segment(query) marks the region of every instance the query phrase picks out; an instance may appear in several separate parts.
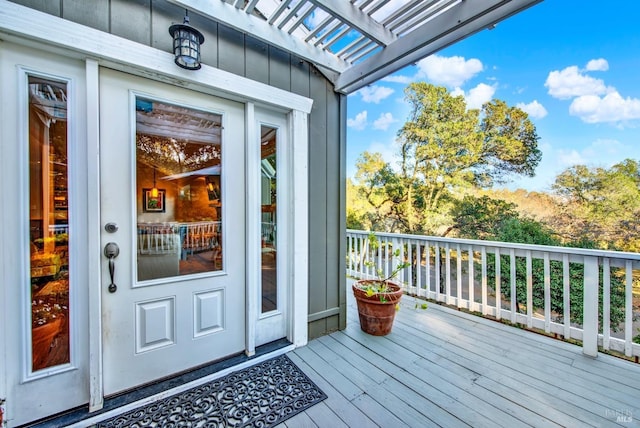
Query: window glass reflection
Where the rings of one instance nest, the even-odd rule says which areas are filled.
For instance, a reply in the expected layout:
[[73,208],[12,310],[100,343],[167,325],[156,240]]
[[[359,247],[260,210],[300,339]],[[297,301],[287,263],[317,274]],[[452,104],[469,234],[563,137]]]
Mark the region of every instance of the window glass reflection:
[[216,271],[222,269],[222,214],[221,176],[222,166],[221,115],[191,109],[142,98],[136,98],[136,137],[137,269],[139,281]]
[[30,219],[30,267],[32,372],[70,362],[69,291],[70,287],[69,270],[69,227],[67,157],[67,84],[37,77],[32,75],[28,78],[29,92],[29,187]]
[[277,188],[276,171],[276,141],[277,129],[265,126],[261,126],[261,133],[261,229],[261,251],[262,313],[277,310],[277,239],[276,229],[277,224],[276,213]]

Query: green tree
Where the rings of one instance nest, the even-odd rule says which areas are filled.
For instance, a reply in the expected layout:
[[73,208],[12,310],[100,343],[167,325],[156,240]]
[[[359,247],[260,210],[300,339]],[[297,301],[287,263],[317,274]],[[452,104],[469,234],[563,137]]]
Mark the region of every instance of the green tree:
[[554,228],[568,241],[586,240],[595,242],[599,248],[614,249],[636,252],[640,251],[640,164],[636,160],[627,159],[607,169],[598,167],[592,168],[582,165],[572,166],[558,175],[552,188],[559,200],[560,208],[559,214],[553,220]]
[[443,234],[453,223],[450,211],[456,199],[465,192],[478,187],[489,187],[513,174],[532,175],[541,158],[541,152],[537,147],[538,135],[526,113],[499,100],[492,100],[480,109],[468,109],[463,96],[453,96],[444,88],[420,82],[410,84],[405,91],[406,99],[411,108],[409,119],[398,132],[400,165],[397,171],[378,154],[364,153],[358,161],[356,178],[378,219],[374,223],[385,227],[380,230],[411,233]]
[[508,220],[519,216],[516,210],[516,205],[499,199],[494,199],[487,196],[475,197],[468,195],[461,200],[455,202],[451,213],[454,220],[450,230],[455,231],[457,235],[468,239],[476,239],[487,240],[496,238],[504,228],[503,224]]
[[355,185],[350,178],[347,178],[346,183],[346,203],[347,207],[346,220],[346,225],[347,229],[364,230],[369,230],[371,229],[369,220],[368,222],[367,202],[362,199],[359,191],[359,187]]

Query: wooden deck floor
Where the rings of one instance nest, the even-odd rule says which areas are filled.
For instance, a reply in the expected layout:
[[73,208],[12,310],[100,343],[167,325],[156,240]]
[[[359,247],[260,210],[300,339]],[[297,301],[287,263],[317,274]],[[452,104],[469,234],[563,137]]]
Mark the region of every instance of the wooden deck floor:
[[361,332],[353,298],[348,305],[348,329],[312,341],[306,346],[289,353],[290,358],[328,395],[328,399],[280,425],[279,427],[427,427],[431,426],[522,427],[640,426],[640,365],[602,354],[595,359],[584,356],[580,347],[505,325],[431,304],[427,310],[416,309],[413,298],[405,296],[391,334],[385,337],[374,337]]

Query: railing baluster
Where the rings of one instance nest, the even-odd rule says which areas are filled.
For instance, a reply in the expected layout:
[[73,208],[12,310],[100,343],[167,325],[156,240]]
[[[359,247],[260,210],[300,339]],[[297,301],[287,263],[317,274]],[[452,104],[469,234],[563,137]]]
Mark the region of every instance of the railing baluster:
[[457,244],[456,247],[457,254],[456,259],[457,268],[456,273],[457,273],[456,284],[456,297],[457,307],[460,308],[462,307],[462,298],[461,294],[462,290],[462,261],[461,248],[460,244]]
[[570,311],[571,307],[570,294],[570,275],[569,254],[563,254],[563,307],[564,335],[565,339],[571,338],[571,326]]
[[371,266],[369,265],[370,257],[370,250],[369,241],[363,238],[364,250],[364,256],[365,258],[363,264],[365,268],[366,266],[366,272],[367,278],[371,278]]
[[516,285],[516,263],[515,250],[510,248],[510,297],[511,323],[515,324],[517,320],[516,293],[517,292]]
[[427,290],[426,296],[428,297],[430,296],[431,288],[431,261],[430,254],[431,254],[429,242],[428,240],[425,245],[425,264],[426,286],[426,292]]
[[495,252],[495,267],[496,277],[495,284],[496,306],[496,319],[499,320],[501,319],[502,304],[501,281],[501,266],[500,249],[496,247]]
[[633,322],[633,307],[632,303],[633,297],[632,287],[633,289],[632,261],[627,260],[625,265],[626,269],[625,280],[626,278],[625,291],[625,356],[632,356]]
[[[412,258],[413,254],[412,247],[412,240],[406,240],[407,250],[407,254],[406,258],[409,262],[409,266],[403,270],[403,274],[406,270],[408,278],[407,281],[409,289],[415,293],[413,281],[413,267]],[[405,260],[403,257],[403,263]]]
[[526,314],[527,318],[527,327],[532,329],[533,321],[533,288],[532,265],[532,254],[530,250],[526,250],[526,278],[527,276],[526,285],[526,306],[527,310]]
[[446,274],[445,279],[445,293],[446,297],[445,300],[447,304],[451,304],[450,298],[451,296],[451,264],[450,251],[450,247],[449,243],[445,243],[445,264],[446,262],[445,270]]
[[602,345],[605,350],[609,350],[610,346],[610,333],[611,329],[610,320],[610,311],[611,307],[610,290],[611,283],[610,278],[610,262],[609,258],[604,258],[602,266],[603,272],[603,345]]
[[[396,249],[399,249],[399,242],[397,238],[389,239],[389,251],[387,252],[387,256],[388,260],[386,264],[386,269],[385,276],[389,276],[396,267],[398,262],[398,257],[402,257],[402,253],[397,257],[394,256]],[[401,275],[399,272],[398,280],[403,280]]]
[[550,266],[550,262],[549,253],[545,252],[543,256],[544,264],[544,327],[546,333],[550,333],[551,329],[551,289]]
[[487,293],[487,260],[486,247],[481,247],[481,282],[482,304],[482,314],[486,316],[488,314],[487,307],[488,303],[487,298],[488,298]]
[[[391,252],[395,251],[395,247],[393,246],[393,242],[391,243],[390,244],[388,239],[385,239],[383,248],[385,249],[382,253],[382,258],[384,261],[383,267],[384,275],[385,277],[389,276],[389,252]],[[378,265],[378,268],[380,268],[380,265]]]
[[468,295],[468,309],[474,312],[475,308],[475,289],[474,266],[474,257],[473,250],[472,246],[468,246],[468,255],[469,275],[468,288],[469,286]]
[[386,260],[386,239],[383,240],[383,238],[379,238],[378,241],[378,245],[376,257],[377,258],[377,262],[375,270],[377,271],[379,269],[383,266],[383,256]]
[[416,241],[416,288],[418,296],[422,296],[422,254],[420,241]]
[[435,243],[435,255],[434,259],[435,269],[435,278],[434,278],[436,298],[437,301],[441,301],[440,296],[440,259],[440,247],[439,243]]
[[352,275],[352,239],[354,239],[350,236],[347,236],[347,275]]
[[584,279],[583,312],[583,353],[588,356],[596,357],[598,352],[597,342],[598,336],[598,282],[599,278],[598,271],[598,261],[597,257],[584,257]]

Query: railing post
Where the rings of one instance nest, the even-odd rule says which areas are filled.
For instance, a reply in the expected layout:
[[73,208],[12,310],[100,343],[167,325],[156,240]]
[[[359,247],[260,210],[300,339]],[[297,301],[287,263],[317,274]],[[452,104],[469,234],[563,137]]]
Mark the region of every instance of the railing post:
[[598,351],[598,292],[599,282],[598,261],[598,257],[584,257],[584,263],[583,312],[583,353],[588,356],[593,357],[597,357]]
[[[387,277],[388,276],[390,272],[394,272],[397,267],[398,263],[398,258],[392,256],[391,259],[391,264],[390,271],[384,273]],[[392,254],[397,250],[395,249],[400,249],[400,242],[397,238],[393,238],[392,241],[392,250],[391,254]],[[402,283],[404,280],[404,276],[402,271],[400,274],[400,279],[399,279]],[[404,252],[402,249],[400,252],[400,257],[404,257]],[[388,265],[388,261],[384,264]]]

